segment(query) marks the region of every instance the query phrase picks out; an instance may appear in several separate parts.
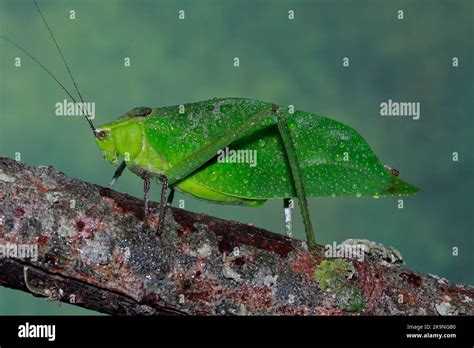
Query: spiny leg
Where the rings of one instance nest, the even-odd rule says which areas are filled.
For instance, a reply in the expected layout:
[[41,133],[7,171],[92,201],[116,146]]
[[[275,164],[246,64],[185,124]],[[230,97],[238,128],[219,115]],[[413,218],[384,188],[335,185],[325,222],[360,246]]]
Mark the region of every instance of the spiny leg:
[[159,236],[161,236],[163,231],[163,226],[164,226],[163,222],[165,214],[165,210],[167,206],[167,202],[166,195],[168,187],[168,180],[166,176],[160,174],[160,178],[162,182],[162,187],[160,204],[159,219],[157,232]]
[[305,228],[307,241],[310,249],[314,249],[316,245],[312,226],[310,218],[304,185],[300,165],[296,153],[293,141],[287,123],[283,118],[279,118],[278,123],[278,127],[282,140],[284,144],[287,156],[290,166],[301,212]]
[[126,167],[126,162],[124,161],[122,161],[120,165],[117,168],[114,173],[113,177],[110,182],[109,185],[111,187],[115,184],[116,180],[121,176],[123,172]]
[[291,199],[290,198],[286,198],[283,200],[284,204],[284,217],[286,233],[289,236],[293,235],[292,234],[292,230],[291,232],[292,226],[292,213],[290,205],[291,201]]

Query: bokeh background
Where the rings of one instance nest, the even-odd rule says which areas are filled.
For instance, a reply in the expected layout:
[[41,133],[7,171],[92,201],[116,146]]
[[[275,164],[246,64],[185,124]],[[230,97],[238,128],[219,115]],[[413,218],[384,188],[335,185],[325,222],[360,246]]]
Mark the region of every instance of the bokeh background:
[[[473,137],[473,1],[276,1],[115,1],[44,1],[39,3],[56,35],[86,100],[96,102],[96,124],[111,121],[135,106],[167,106],[219,97],[248,97],[283,105],[294,104],[297,109],[329,116],[350,125],[362,134],[382,161],[400,170],[402,178],[422,188],[417,195],[404,198],[404,209],[397,209],[397,198],[310,198],[310,206],[319,244],[339,242],[349,238],[365,238],[398,248],[411,269],[440,275],[454,281],[473,284]],[[0,45],[1,58],[0,95],[0,156],[13,157],[19,152],[23,162],[35,165],[51,165],[71,176],[106,186],[115,169],[101,157],[84,119],[54,116],[54,105],[65,98],[63,91],[35,64],[16,48],[3,41]],[[0,31],[28,49],[73,90],[61,60],[31,1],[0,0]],[[282,201],[272,201],[259,208],[214,205],[177,194],[176,200],[185,199],[185,209],[253,224],[283,234]],[[88,314],[95,313],[73,306],[48,302],[11,289],[0,288],[0,314]],[[421,119],[380,117],[380,103],[389,100],[421,102]],[[142,197],[142,181],[127,171],[115,186],[117,190]],[[295,211],[294,235],[303,239],[303,227],[299,214]],[[160,188],[154,185],[151,199],[158,200]],[[14,57],[22,57],[22,67],[14,67]],[[350,68],[342,67],[343,57],[350,57]],[[131,68],[124,67],[124,57],[131,57]],[[240,68],[233,67],[233,57],[240,57]],[[459,68],[452,67],[452,57],[459,57]],[[452,152],[459,152],[459,162],[452,162]],[[295,10],[295,20],[288,20],[289,9]],[[76,20],[69,19],[70,9],[76,10]],[[178,12],[185,10],[185,20],[178,20]],[[459,256],[452,256],[452,247],[459,247]],[[404,10],[404,20],[397,19],[397,12]]]

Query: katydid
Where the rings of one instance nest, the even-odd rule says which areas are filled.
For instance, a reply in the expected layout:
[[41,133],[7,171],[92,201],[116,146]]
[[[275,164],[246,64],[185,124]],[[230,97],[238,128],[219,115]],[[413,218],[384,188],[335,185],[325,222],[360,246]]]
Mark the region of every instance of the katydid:
[[[399,179],[397,171],[381,163],[367,143],[354,129],[330,118],[258,100],[238,98],[215,98],[209,100],[180,105],[153,108],[145,107],[134,108],[114,121],[95,128],[90,118],[86,116],[102,154],[107,161],[118,166],[113,177],[112,184],[126,168],[143,179],[145,219],[148,213],[148,195],[151,181],[162,181],[162,190],[158,233],[162,232],[167,189],[171,189],[169,204],[175,189],[213,203],[234,204],[257,207],[270,199],[283,200],[288,209],[288,199],[297,197],[304,223],[307,241],[310,248],[316,246],[306,197],[327,196],[384,196],[413,194],[420,189]],[[225,148],[258,155],[253,166],[248,163],[231,163],[218,161],[218,152]],[[35,3],[68,71],[81,101],[83,100],[60,48],[45,18]],[[7,39],[34,60],[57,81],[75,103],[74,98],[49,70],[19,45]]]

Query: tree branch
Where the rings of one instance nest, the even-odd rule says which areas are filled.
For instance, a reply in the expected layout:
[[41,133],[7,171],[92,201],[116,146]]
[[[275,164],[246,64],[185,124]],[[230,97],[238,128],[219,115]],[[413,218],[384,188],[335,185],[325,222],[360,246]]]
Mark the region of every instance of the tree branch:
[[[312,256],[307,250],[306,243],[247,225],[169,207],[165,213],[163,238],[160,242],[156,234],[158,204],[151,202],[147,228],[143,227],[143,202],[139,199],[69,177],[49,167],[33,167],[0,157],[0,246],[5,258],[0,258],[0,284],[9,287],[107,313],[124,315],[141,314],[213,315],[228,314],[270,315],[279,314],[297,315],[382,314],[473,314],[473,287],[455,284],[438,277],[412,272],[399,263],[399,256],[394,250],[369,242],[363,242],[368,248],[364,261],[344,259],[323,259],[324,251],[321,247],[318,255]],[[25,257],[21,252],[27,250],[26,245],[38,248],[37,259]]]

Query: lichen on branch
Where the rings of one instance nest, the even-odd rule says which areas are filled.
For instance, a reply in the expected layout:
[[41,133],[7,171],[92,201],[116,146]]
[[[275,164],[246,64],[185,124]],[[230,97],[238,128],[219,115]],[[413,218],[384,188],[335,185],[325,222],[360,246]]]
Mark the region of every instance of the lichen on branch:
[[313,254],[308,252],[306,242],[273,233],[248,225],[173,208],[167,208],[162,239],[156,233],[158,204],[152,202],[147,224],[143,225],[143,203],[140,199],[70,177],[49,167],[33,167],[5,158],[0,158],[0,245],[37,246],[37,258],[14,256],[0,258],[0,284],[54,300],[59,300],[110,314],[237,315],[314,315],[473,314],[474,289],[469,286],[454,284],[442,278],[413,272],[398,262],[392,263],[381,257],[370,257],[360,261],[349,259],[325,259],[322,246]]

